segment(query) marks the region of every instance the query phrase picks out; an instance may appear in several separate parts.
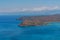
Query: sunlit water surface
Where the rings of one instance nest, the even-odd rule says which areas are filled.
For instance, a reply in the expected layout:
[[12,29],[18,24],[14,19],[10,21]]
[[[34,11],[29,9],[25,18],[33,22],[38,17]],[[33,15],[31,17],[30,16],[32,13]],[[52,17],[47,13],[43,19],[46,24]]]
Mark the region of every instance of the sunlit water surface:
[[35,26],[23,27],[19,27],[18,25],[21,21],[15,19],[21,17],[19,16],[0,16],[0,40],[60,40],[60,22],[52,22],[47,25],[39,26]]

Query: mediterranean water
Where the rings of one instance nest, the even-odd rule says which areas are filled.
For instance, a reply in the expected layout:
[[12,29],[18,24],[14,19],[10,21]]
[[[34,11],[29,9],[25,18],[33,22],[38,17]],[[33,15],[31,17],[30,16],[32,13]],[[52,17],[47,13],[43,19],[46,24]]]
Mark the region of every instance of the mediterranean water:
[[23,27],[17,25],[22,22],[20,21],[22,20],[15,20],[21,16],[15,15],[4,15],[2,16],[1,14],[0,19],[0,40],[60,40],[60,22],[52,22],[47,25],[37,26],[31,26]]

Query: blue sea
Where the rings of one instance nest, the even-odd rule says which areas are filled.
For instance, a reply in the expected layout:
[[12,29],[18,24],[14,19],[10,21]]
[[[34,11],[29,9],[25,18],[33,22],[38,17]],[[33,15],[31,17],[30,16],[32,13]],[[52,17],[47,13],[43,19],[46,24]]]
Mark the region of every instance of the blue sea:
[[20,17],[22,16],[15,15],[11,15],[7,16],[9,15],[3,15],[5,16],[0,16],[0,40],[60,40],[60,22],[52,22],[47,25],[37,26],[35,26],[23,27],[17,25],[20,23],[22,22],[19,20],[15,20]]

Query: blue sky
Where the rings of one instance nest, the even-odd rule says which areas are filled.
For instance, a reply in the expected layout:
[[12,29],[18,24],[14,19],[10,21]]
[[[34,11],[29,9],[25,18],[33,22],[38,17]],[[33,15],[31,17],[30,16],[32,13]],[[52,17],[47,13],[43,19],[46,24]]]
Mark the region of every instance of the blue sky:
[[[48,6],[50,7],[55,6],[60,6],[60,0],[0,0],[0,11],[5,11],[9,10],[7,11],[15,10],[15,12],[17,8],[17,10],[21,10],[21,8],[31,8],[37,7]],[[25,10],[27,9],[23,9]],[[39,8],[38,7],[38,9],[39,9]],[[46,9],[47,8],[45,8],[45,9]],[[30,9],[30,10],[31,10],[32,9]],[[44,8],[44,7],[43,7],[43,8]]]

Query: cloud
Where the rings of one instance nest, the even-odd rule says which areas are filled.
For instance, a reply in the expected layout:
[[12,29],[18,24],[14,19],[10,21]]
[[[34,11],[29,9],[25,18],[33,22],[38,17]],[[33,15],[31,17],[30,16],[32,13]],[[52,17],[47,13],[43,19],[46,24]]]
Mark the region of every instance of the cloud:
[[60,9],[60,7],[58,6],[40,6],[42,7],[38,7],[28,8],[21,8],[9,9],[0,9],[0,12],[24,12],[29,11],[30,12],[35,11],[39,11],[50,10],[56,10]]

